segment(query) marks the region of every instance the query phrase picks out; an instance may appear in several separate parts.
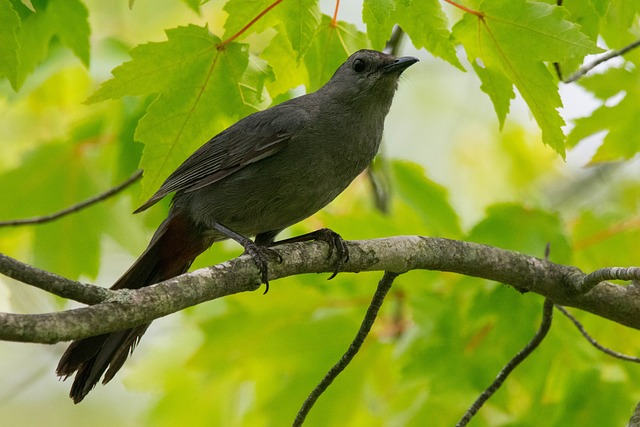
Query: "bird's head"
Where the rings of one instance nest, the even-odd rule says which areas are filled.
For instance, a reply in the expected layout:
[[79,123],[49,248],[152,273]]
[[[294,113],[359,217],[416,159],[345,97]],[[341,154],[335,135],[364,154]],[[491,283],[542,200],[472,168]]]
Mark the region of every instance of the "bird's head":
[[397,87],[399,77],[408,67],[418,62],[417,58],[408,56],[398,58],[392,55],[372,50],[365,50],[356,51],[338,68],[330,80],[322,89],[333,96],[337,96],[342,99],[354,101],[363,100],[384,105],[390,105],[394,93]]

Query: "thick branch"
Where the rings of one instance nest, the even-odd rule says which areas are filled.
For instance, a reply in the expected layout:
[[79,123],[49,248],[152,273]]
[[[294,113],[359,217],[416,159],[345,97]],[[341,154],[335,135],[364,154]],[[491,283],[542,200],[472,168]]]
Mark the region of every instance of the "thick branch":
[[95,304],[103,301],[110,297],[112,292],[107,289],[96,286],[83,284],[31,266],[20,262],[3,254],[0,254],[0,273],[6,276],[41,289],[64,298],[70,299],[87,304]]
[[[575,307],[640,330],[640,293],[635,285],[621,286],[603,282],[584,294],[577,292],[586,276],[574,267],[566,266],[518,253],[478,244],[445,239],[414,236],[402,236],[382,239],[348,242],[350,257],[349,262],[342,268],[343,272],[384,271],[401,273],[415,269],[425,269],[452,272],[498,281],[512,286],[522,292],[534,292],[549,298],[556,304]],[[236,259],[169,280],[153,286],[134,291],[121,290],[114,293],[115,297],[94,306],[57,313],[33,315],[0,314],[0,339],[4,340],[49,343],[71,340],[131,327],[206,301],[233,294],[258,289],[259,273],[250,257],[243,256]],[[283,263],[269,262],[269,280],[298,274],[333,272],[333,260],[326,260],[327,246],[324,242],[290,244],[276,248],[282,256]]]

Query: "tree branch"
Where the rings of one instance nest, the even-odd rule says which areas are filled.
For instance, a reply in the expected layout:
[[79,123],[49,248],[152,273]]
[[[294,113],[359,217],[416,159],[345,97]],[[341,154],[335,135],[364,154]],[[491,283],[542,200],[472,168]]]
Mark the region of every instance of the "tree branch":
[[41,216],[23,219],[4,221],[0,221],[0,227],[37,224],[49,222],[64,216],[81,210],[106,199],[122,191],[138,180],[142,177],[142,170],[138,170],[124,182],[106,191],[79,203],[71,206],[55,213]]
[[379,282],[377,289],[370,304],[360,327],[355,337],[347,350],[336,364],[332,366],[320,382],[312,391],[304,402],[293,423],[294,427],[302,426],[306,417],[318,399],[335,379],[349,364],[358,352],[363,344],[373,325],[384,300],[398,274],[396,273],[385,272],[382,278]]
[[556,305],[555,308],[557,309],[573,322],[573,323],[582,335],[592,346],[606,354],[615,358],[635,363],[640,363],[640,358],[634,356],[630,356],[610,349],[604,346],[597,341],[589,334],[581,323],[570,313],[562,306]]
[[10,257],[0,253],[0,273],[21,282],[38,288],[61,297],[91,305],[103,302],[114,292],[98,286],[83,284],[20,262]]
[[[633,328],[640,329],[640,291],[636,285],[621,286],[606,282],[600,283],[587,293],[577,291],[587,276],[574,267],[556,264],[549,261],[485,245],[439,238],[415,236],[401,236],[388,238],[362,241],[347,241],[350,257],[341,272],[382,271],[401,273],[416,269],[422,269],[453,272],[496,281],[510,285],[521,292],[534,292],[550,299],[556,304],[578,308]],[[132,327],[200,303],[236,293],[257,290],[261,277],[251,258],[246,255],[221,264],[203,269],[139,290],[124,290],[112,291],[112,297],[99,304],[83,308],[61,312],[35,315],[0,314],[0,340],[46,343],[72,340]],[[282,256],[284,262],[269,261],[269,280],[307,273],[330,273],[334,270],[333,259],[327,259],[327,245],[323,242],[292,243],[275,248]],[[80,285],[69,281],[66,285],[82,289]],[[24,278],[32,285],[33,278]]]
[[501,386],[514,369],[528,357],[539,346],[546,336],[552,324],[553,312],[554,305],[549,299],[545,299],[543,306],[543,314],[540,326],[533,338],[501,369],[494,381],[481,394],[466,412],[456,425],[456,427],[463,427],[467,425],[484,404]]
[[578,289],[581,293],[585,293],[589,291],[598,284],[607,280],[632,280],[640,278],[640,267],[630,267],[626,268],[618,267],[611,267],[599,269],[589,274],[581,279]]
[[616,57],[621,56],[636,48],[640,45],[640,39],[620,49],[608,52],[599,58],[584,66],[579,69],[574,73],[564,80],[566,84],[574,82],[579,79],[585,75],[594,68],[604,62]]
[[638,403],[635,408],[631,418],[630,419],[626,427],[640,427],[640,403]]

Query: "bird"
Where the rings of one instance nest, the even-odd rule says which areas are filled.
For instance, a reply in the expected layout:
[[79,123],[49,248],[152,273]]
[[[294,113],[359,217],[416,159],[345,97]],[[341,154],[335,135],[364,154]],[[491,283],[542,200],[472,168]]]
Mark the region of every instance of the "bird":
[[[207,141],[179,166],[135,213],[146,210],[168,195],[174,193],[167,218],[160,224],[143,253],[110,289],[138,289],[184,274],[198,256],[216,242],[231,238],[241,244],[257,263],[262,275],[262,281],[268,284],[266,263],[269,247],[277,244],[274,239],[282,230],[309,217],[331,202],[371,163],[379,148],[384,126],[401,73],[419,60],[411,56],[399,57],[373,50],[364,49],[351,54],[319,90],[289,100],[245,117]],[[55,372],[64,379],[76,374],[69,394],[75,403],[80,403],[102,378],[103,385],[108,383],[121,368],[149,326],[148,324],[73,341],[62,356]],[[288,240],[322,238],[338,247],[338,264],[348,261],[348,254],[337,233],[326,229]]]

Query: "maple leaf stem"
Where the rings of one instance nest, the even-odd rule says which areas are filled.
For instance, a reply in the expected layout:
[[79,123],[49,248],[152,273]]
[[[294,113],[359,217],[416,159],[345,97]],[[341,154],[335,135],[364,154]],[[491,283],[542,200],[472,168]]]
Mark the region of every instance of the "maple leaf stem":
[[219,51],[225,49],[226,45],[232,42],[246,31],[260,19],[271,10],[284,0],[276,0],[261,12],[253,19],[235,34],[219,43],[217,47]]
[[334,28],[337,27],[337,19],[340,2],[340,0],[336,0],[335,11],[334,9],[334,14],[330,23],[330,26]]
[[484,14],[481,12],[471,9],[456,2],[452,0],[443,0],[446,2],[466,12],[474,15],[480,18],[484,18]]

